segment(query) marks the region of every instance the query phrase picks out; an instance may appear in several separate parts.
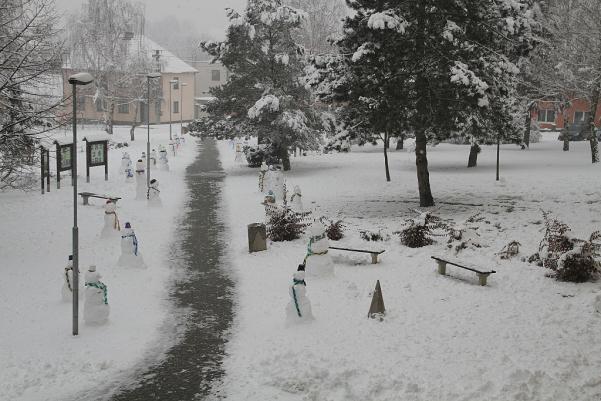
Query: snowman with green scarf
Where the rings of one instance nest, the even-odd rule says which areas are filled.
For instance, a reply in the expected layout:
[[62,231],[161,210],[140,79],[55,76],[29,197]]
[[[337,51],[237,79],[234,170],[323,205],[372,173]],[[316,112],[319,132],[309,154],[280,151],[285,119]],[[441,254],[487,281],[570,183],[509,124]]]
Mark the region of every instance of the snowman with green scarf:
[[290,301],[286,307],[286,320],[287,324],[304,323],[314,320],[311,307],[311,303],[306,294],[305,271],[302,270],[303,265],[300,265],[298,271],[294,273],[292,282],[289,288]]
[[308,277],[329,277],[334,275],[334,269],[331,256],[328,252],[329,246],[329,242],[326,231],[326,227],[319,221],[315,221],[309,228],[309,242],[307,248],[307,253],[305,257],[305,270]]
[[100,282],[101,276],[96,270],[96,266],[91,265],[85,275],[84,317],[85,324],[98,325],[103,324],[107,322],[110,311],[110,307],[108,304],[108,290],[106,285],[101,280]]

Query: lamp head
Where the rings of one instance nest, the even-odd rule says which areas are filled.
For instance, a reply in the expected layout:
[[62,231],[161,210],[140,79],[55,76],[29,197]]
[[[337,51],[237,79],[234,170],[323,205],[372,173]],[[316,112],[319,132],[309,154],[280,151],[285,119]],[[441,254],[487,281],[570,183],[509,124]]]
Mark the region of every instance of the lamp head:
[[94,78],[88,73],[82,72],[84,73],[79,73],[72,75],[68,78],[68,82],[73,85],[87,85],[93,82]]

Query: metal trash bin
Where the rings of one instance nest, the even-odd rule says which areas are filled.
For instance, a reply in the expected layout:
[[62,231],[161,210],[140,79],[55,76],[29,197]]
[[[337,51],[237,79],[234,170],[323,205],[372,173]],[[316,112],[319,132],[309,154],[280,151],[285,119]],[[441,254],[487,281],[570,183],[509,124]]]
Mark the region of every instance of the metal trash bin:
[[266,228],[265,224],[259,223],[253,223],[248,225],[248,235],[249,249],[249,253],[267,250],[267,241]]

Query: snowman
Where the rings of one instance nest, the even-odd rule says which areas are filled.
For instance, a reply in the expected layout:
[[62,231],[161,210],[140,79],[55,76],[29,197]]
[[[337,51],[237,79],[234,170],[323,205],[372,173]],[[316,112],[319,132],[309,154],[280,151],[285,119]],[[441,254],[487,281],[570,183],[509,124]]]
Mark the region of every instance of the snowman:
[[147,161],[146,159],[147,157],[146,152],[142,152],[141,159],[143,161],[144,165],[147,165]]
[[241,143],[238,141],[236,141],[235,146],[235,159],[234,161],[238,163],[242,163],[243,161],[242,154],[243,156],[242,149],[242,143]]
[[162,170],[169,171],[169,167],[167,153],[165,147],[161,146],[159,149],[159,169]]
[[162,204],[160,197],[159,183],[157,179],[152,179],[150,182],[150,187],[149,185],[147,196],[148,202],[150,205],[159,206]]
[[326,231],[326,227],[319,221],[315,221],[309,228],[309,233],[310,237],[305,260],[306,272],[307,276],[320,277],[326,277],[335,275],[331,257],[328,253],[329,243]]
[[[73,256],[69,254],[68,262],[67,266],[64,268],[63,281],[62,294],[62,298],[63,302],[72,302],[73,282]],[[82,296],[82,291],[78,292],[79,298],[83,297]]]
[[113,236],[116,231],[120,231],[120,226],[117,214],[116,213],[116,204],[111,200],[107,200],[104,207],[104,225],[101,234],[101,238],[109,238]]
[[129,222],[126,222],[121,238],[121,255],[117,264],[120,266],[146,268],[142,255],[138,250],[138,240]]
[[272,182],[271,186],[276,198],[284,202],[285,196],[286,196],[285,191],[285,182],[283,174],[280,169],[275,169],[271,177]]
[[153,166],[156,166],[157,162],[157,153],[155,149],[152,149],[151,153],[150,154],[150,159],[152,163]]
[[84,310],[84,320],[86,324],[99,325],[106,323],[110,312],[110,308],[107,297],[108,294],[106,285],[100,281],[101,275],[96,271],[96,267],[91,265],[85,275],[85,287]]
[[169,147],[171,151],[172,152],[174,157],[176,156],[176,145],[174,141],[172,139],[169,143]]
[[291,298],[286,308],[286,318],[287,324],[302,323],[306,323],[314,320],[311,307],[311,303],[306,294],[305,272],[301,270],[294,273],[292,283],[289,289],[290,298]]
[[126,183],[130,183],[133,182],[134,178],[134,173],[130,160],[130,162],[129,166],[125,169],[125,181]]
[[342,153],[343,152],[349,152],[351,151],[351,147],[350,142],[348,138],[344,138],[346,139],[343,139],[340,147]]
[[265,176],[268,170],[268,167],[265,161],[263,161],[260,167],[259,177],[258,182],[259,191],[263,194],[265,187]]
[[180,137],[176,135],[175,138],[176,147],[179,151],[181,145],[181,141]]
[[136,200],[141,200],[146,199],[146,194],[147,190],[145,169],[145,165],[142,159],[139,159],[136,164],[135,168],[136,188]]
[[180,141],[182,145],[185,144],[185,137],[183,133],[180,138]]
[[302,195],[300,187],[297,185],[295,186],[294,187],[293,194],[292,194],[290,199],[291,203],[291,209],[296,212],[300,212],[299,213],[303,212]]
[[131,163],[130,154],[129,156],[128,152],[124,152],[122,156],[121,162],[121,166],[120,171],[126,173],[128,168],[131,168]]

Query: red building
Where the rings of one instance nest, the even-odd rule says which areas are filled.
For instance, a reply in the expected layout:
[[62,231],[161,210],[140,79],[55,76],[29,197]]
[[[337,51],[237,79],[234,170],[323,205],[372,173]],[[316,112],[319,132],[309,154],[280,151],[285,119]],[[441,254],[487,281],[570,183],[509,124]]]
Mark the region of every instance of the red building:
[[[587,99],[571,99],[568,106],[562,112],[562,103],[558,101],[539,101],[537,107],[532,113],[532,120],[537,121],[541,129],[548,129],[553,130],[563,128],[566,120],[571,124],[585,124],[589,117],[590,111],[590,105]],[[597,110],[595,117],[595,127],[601,126],[601,104]]]

